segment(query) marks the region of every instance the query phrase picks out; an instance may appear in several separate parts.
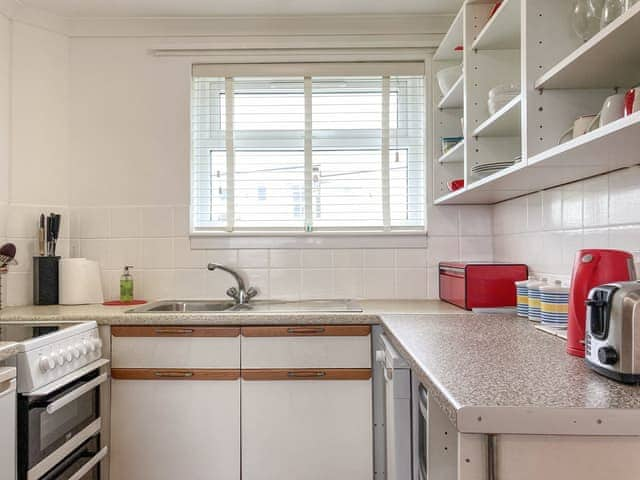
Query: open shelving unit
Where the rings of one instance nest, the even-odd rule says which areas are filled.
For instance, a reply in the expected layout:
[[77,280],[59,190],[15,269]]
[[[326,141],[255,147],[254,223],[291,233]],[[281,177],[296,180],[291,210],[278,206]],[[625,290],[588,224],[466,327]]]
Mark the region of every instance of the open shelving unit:
[[521,128],[520,122],[521,112],[521,96],[517,96],[479,126],[473,132],[473,137],[512,137],[519,136]]
[[459,109],[463,107],[464,92],[463,85],[463,76],[460,77],[454,84],[451,88],[444,96],[438,105],[438,109]]
[[[640,84],[640,55],[635,51],[640,43],[640,3],[636,4],[587,42],[581,42],[571,29],[571,13],[564,3],[548,0],[506,0],[487,24],[477,27],[484,10],[494,5],[481,0],[468,0],[462,8],[464,31],[464,89],[465,145],[463,158],[465,187],[453,193],[443,192],[435,201],[435,205],[491,204],[639,164],[640,138],[640,111],[558,145],[560,135],[581,115],[597,113],[607,97]],[[497,74],[503,76],[514,62],[515,51],[520,74],[521,94],[490,117],[483,111],[486,101],[483,97],[488,85],[482,81],[484,77],[501,68],[506,68]],[[490,161],[502,160],[519,145],[513,142],[520,142],[523,159],[515,165],[478,180],[470,175],[471,166]]]
[[434,55],[433,60],[438,62],[449,61],[455,61],[462,62],[462,52],[455,50],[456,47],[463,45],[463,9],[461,9],[456,16],[453,22]]
[[438,163],[442,164],[453,163],[464,163],[464,140],[458,143],[453,147],[451,148],[438,159]]
[[638,50],[640,42],[640,3],[637,3],[621,16],[551,68],[536,80],[535,89],[576,89],[620,87],[626,85],[634,85],[640,82],[640,54]]
[[507,50],[520,48],[520,0],[505,0],[493,16],[484,27],[471,46],[472,50]]

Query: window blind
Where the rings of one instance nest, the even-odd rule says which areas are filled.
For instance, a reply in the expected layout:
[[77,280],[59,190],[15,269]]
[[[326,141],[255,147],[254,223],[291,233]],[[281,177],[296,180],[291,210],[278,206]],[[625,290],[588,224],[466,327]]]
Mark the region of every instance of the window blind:
[[192,223],[194,231],[376,231],[424,229],[425,211],[424,108],[424,67],[399,63],[395,74],[392,64],[294,64],[258,66],[254,71],[243,65],[238,76],[231,66],[194,65],[192,92]]

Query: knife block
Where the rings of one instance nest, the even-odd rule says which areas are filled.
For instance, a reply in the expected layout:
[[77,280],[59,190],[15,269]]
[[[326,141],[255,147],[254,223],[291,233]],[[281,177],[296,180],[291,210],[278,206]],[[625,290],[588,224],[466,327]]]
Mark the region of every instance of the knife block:
[[33,258],[33,305],[55,305],[59,303],[59,266],[60,256],[38,256]]

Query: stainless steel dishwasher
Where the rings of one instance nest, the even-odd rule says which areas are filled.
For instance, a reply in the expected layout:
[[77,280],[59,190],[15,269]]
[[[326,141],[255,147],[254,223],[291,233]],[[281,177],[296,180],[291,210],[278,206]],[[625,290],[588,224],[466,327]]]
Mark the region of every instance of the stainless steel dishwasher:
[[411,409],[411,374],[409,365],[394,348],[385,335],[381,333],[380,337],[382,348],[376,351],[376,360],[381,364],[384,375],[384,398],[385,406],[384,410],[386,430],[385,452],[386,464],[386,480],[412,480],[412,432]]

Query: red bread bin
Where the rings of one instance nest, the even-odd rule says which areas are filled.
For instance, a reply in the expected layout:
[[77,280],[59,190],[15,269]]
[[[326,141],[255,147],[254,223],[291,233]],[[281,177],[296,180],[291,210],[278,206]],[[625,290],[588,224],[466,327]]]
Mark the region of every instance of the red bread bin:
[[485,308],[508,307],[516,306],[516,298],[515,281],[528,279],[528,266],[521,264],[474,262],[440,262],[439,267],[439,291],[440,299],[447,302],[468,310],[475,308]]

